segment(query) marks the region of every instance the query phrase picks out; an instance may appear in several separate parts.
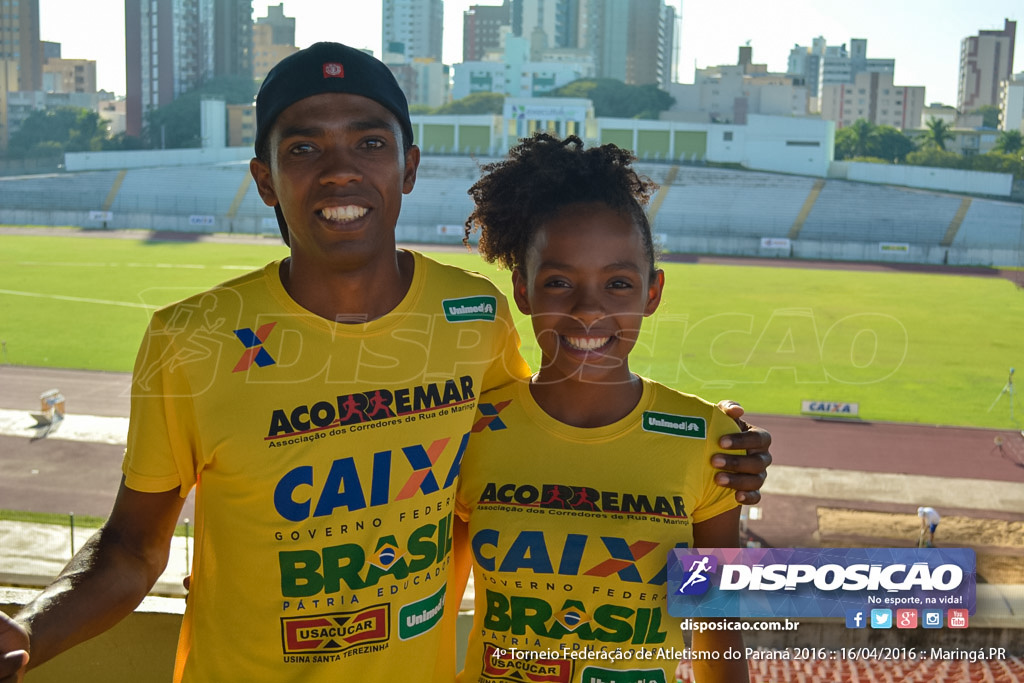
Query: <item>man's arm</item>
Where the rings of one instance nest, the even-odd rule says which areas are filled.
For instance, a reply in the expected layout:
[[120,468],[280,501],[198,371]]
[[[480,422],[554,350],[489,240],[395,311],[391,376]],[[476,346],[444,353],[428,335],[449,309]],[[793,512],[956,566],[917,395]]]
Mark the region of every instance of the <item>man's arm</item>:
[[[98,533],[87,542],[52,583],[18,613],[13,622],[0,620],[0,683],[19,680],[27,669],[41,664],[67,649],[108,629],[134,610],[147,594],[166,566],[170,542],[184,501],[177,489],[160,493],[144,493],[127,488],[123,479],[110,517]],[[27,668],[22,656],[16,653],[19,648],[29,652]]]
[[723,471],[716,474],[715,481],[718,485],[736,490],[735,498],[738,502],[748,505],[757,505],[761,497],[759,490],[763,484],[772,459],[769,449],[772,441],[770,433],[760,428],[748,424],[741,419],[744,412],[742,406],[732,401],[722,401],[717,405],[730,417],[737,421],[742,431],[738,433],[724,435],[719,441],[719,448],[731,450],[747,450],[746,455],[717,453],[712,456],[711,465]]
[[[726,512],[694,525],[693,538],[695,548],[715,548],[736,547],[738,544],[740,508],[736,507]],[[740,659],[726,658],[722,656],[714,660],[700,659],[692,661],[694,679],[699,683],[738,683],[749,680],[748,668],[745,658]],[[715,651],[721,653],[731,650],[744,652],[742,632],[729,630],[714,630],[702,631],[698,629],[692,632],[692,650],[697,651]]]

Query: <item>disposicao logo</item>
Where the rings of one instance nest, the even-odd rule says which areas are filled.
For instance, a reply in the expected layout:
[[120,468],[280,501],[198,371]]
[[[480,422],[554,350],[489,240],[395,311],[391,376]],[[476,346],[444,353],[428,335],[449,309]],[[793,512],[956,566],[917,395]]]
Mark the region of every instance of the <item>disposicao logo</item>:
[[442,300],[442,305],[447,322],[451,323],[473,321],[494,321],[496,313],[496,298],[492,296],[475,296],[462,298]]
[[685,569],[678,592],[682,595],[701,595],[706,593],[711,584],[709,575],[714,573],[718,566],[718,558],[713,555],[685,555],[678,558],[680,566]]
[[898,609],[957,608],[966,615],[974,613],[976,597],[975,554],[971,549],[845,548],[802,549],[755,548],[714,549],[675,549],[670,552],[668,567],[668,605],[670,615],[678,617],[840,617],[850,621],[852,615],[861,614],[852,627],[859,628],[864,621],[873,628],[892,628],[892,618],[887,622],[875,617]]

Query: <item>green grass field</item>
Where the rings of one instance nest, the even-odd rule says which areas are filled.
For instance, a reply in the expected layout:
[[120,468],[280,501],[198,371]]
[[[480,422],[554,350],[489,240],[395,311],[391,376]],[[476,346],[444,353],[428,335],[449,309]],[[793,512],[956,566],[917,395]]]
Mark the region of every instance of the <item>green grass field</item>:
[[[735,398],[753,413],[799,414],[801,400],[858,402],[864,420],[1010,428],[1008,396],[988,411],[1005,384],[1010,366],[1024,367],[1024,293],[1004,279],[948,275],[679,264],[665,264],[667,286],[661,310],[649,320],[630,364],[635,371],[710,400]],[[284,246],[151,242],[116,239],[4,235],[0,240],[0,336],[6,355],[0,361],[18,365],[129,371],[151,310],[286,255]],[[489,274],[508,294],[510,275],[491,268],[473,254],[438,253],[435,258]],[[526,320],[519,324],[526,358],[536,365],[536,349]],[[1016,419],[1024,413],[1024,398],[1017,396]]]

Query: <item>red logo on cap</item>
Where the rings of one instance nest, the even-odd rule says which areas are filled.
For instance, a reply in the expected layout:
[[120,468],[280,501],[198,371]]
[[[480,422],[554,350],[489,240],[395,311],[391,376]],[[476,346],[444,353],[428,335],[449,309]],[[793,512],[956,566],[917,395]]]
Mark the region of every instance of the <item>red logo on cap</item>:
[[342,64],[334,62],[323,63],[323,78],[344,78],[344,68]]

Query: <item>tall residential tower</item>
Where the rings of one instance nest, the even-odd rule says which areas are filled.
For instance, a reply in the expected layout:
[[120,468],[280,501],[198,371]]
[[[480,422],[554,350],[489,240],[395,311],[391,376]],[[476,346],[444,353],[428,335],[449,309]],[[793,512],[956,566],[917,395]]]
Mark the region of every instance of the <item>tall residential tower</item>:
[[965,38],[961,41],[961,50],[957,108],[962,114],[966,114],[984,105],[999,105],[1001,81],[1009,80],[1012,73],[1016,27],[1016,22],[1005,18],[1003,30],[980,30],[978,35]]
[[145,112],[167,105],[180,95],[195,88],[207,79],[222,76],[252,77],[252,0],[125,0],[126,88],[126,133],[132,136],[141,136]]
[[402,54],[407,60],[422,59],[430,59],[442,62],[443,20],[443,0],[384,0],[382,8],[382,54]]

